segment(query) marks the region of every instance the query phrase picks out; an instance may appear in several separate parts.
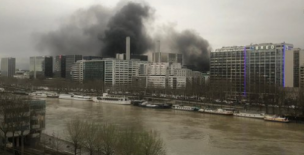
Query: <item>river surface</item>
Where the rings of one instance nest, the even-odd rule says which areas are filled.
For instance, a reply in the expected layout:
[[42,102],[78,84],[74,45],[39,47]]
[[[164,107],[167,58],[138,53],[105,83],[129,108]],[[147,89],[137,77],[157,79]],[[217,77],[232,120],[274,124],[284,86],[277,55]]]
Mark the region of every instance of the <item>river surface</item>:
[[150,129],[158,131],[165,144],[167,155],[255,155],[259,154],[266,155],[304,155],[304,124],[288,124],[271,122],[267,122],[260,120],[228,116],[224,116],[207,114],[184,111],[177,111],[169,109],[149,109],[125,105],[119,105],[96,103],[85,101],[79,101],[56,99],[47,99],[46,116],[46,134],[58,133],[63,139],[66,134],[65,127],[65,123],[69,120],[76,117],[91,119],[97,122],[105,122],[120,125],[138,125],[150,130]]

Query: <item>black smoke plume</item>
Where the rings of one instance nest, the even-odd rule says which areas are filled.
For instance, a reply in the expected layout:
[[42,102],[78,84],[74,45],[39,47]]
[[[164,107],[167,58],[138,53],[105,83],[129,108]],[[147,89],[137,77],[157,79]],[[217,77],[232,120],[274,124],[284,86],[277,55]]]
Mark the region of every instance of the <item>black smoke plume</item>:
[[130,35],[131,41],[131,53],[140,54],[144,54],[150,47],[151,49],[152,43],[151,38],[147,35],[146,30],[144,25],[144,21],[149,20],[153,15],[153,10],[149,6],[132,2],[130,2],[127,4],[112,17],[108,24],[108,28],[105,32],[105,36],[102,40],[105,46],[102,49],[102,55],[114,57],[116,53],[124,53],[126,48],[126,37]]
[[[113,9],[109,9],[99,5],[90,7],[86,10],[79,10],[66,20],[57,30],[42,34],[37,34],[35,38],[36,46],[39,51],[53,55],[57,55],[61,54],[65,55],[70,54],[95,55],[100,55],[104,57],[115,57],[115,53],[124,53],[126,49],[125,40],[127,36],[131,36],[131,53],[138,54],[143,54],[149,51],[154,51],[155,43],[159,40],[165,42],[165,46],[169,48],[163,52],[176,52],[184,54],[184,62],[188,65],[195,65],[198,70],[205,71],[209,69],[209,55],[210,47],[208,42],[193,31],[187,30],[178,33],[173,27],[166,28],[164,34],[148,34],[148,29],[145,25],[147,22],[151,22],[154,16],[154,9],[146,4],[132,2],[128,2],[123,5]],[[156,37],[151,37],[152,35],[158,36]]]
[[184,58],[184,65],[186,65],[192,69],[194,70],[203,71],[209,71],[209,57],[211,49],[211,48],[207,40],[206,40],[199,35],[195,31],[191,30],[185,30],[181,32],[179,32],[171,25],[164,25],[166,26],[159,27],[157,28],[157,32],[154,37],[155,39],[160,41],[161,51],[162,52],[172,52],[179,53],[183,54]]
[[102,38],[107,27],[108,22],[112,14],[112,11],[106,8],[99,5],[96,5],[84,10],[83,9],[76,11],[73,15],[66,19],[64,21],[61,25],[57,30],[46,33],[35,34],[34,39],[36,42],[36,48],[41,52],[56,55],[80,54],[85,55],[95,55],[99,54],[100,49],[105,45],[101,42],[99,38]]
[[208,41],[207,41],[198,35],[194,32],[189,30],[185,30],[185,31],[176,34],[174,39],[176,43],[175,49],[179,52],[177,53],[182,53],[184,57],[185,64],[188,65],[193,65],[195,66],[195,70],[204,71],[208,71],[209,69],[209,59],[210,49]]

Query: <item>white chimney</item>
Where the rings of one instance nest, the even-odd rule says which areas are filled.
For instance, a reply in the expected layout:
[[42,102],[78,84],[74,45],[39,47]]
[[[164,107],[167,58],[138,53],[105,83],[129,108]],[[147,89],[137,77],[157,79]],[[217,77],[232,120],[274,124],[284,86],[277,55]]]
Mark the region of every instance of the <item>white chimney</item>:
[[126,60],[130,60],[130,37],[126,37]]

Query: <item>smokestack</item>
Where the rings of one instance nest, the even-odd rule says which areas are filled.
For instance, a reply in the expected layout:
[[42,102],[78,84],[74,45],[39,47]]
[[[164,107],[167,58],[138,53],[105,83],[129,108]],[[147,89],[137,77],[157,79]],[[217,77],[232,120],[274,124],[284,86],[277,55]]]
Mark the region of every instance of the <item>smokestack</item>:
[[126,60],[130,60],[130,37],[126,37]]

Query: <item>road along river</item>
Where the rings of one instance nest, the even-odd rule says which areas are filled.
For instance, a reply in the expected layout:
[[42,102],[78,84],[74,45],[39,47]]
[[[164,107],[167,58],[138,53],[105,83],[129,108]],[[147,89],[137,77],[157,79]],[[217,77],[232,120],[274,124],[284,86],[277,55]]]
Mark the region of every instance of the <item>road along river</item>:
[[159,132],[165,144],[168,155],[254,155],[258,154],[269,155],[304,155],[304,124],[286,124],[282,123],[268,122],[261,120],[228,116],[223,116],[184,111],[177,111],[169,109],[149,109],[131,106],[96,103],[85,101],[80,101],[56,99],[47,99],[46,116],[46,133],[50,135],[54,132],[59,134],[63,139],[65,134],[65,123],[69,120],[76,117],[88,118],[98,122],[104,122],[122,125],[138,125],[142,126],[148,130],[155,130]]

